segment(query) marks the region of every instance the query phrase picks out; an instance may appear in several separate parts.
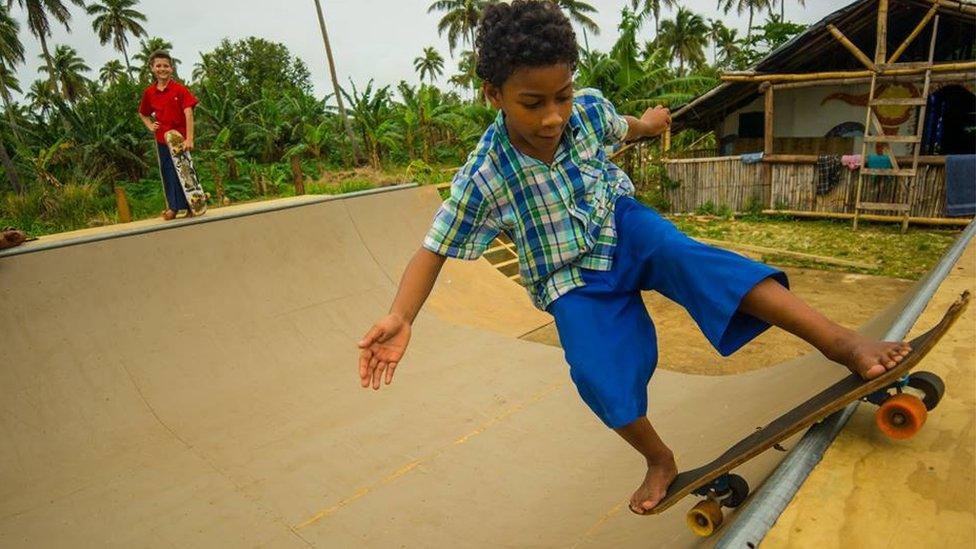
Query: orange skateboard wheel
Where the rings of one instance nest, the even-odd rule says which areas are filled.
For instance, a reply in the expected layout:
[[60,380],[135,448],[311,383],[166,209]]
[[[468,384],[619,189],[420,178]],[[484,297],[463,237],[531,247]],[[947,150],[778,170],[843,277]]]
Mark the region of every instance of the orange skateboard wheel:
[[712,499],[706,499],[695,505],[686,515],[686,522],[693,533],[701,537],[707,537],[713,534],[716,529],[723,523],[723,516],[719,502]]
[[927,417],[926,407],[922,400],[913,395],[902,393],[891,396],[885,400],[875,414],[875,421],[879,429],[887,436],[894,439],[907,439],[915,435],[923,426]]

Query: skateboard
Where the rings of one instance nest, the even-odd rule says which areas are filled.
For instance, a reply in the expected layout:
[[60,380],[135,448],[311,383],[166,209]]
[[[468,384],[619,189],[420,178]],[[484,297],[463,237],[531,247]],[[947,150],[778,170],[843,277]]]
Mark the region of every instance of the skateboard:
[[665,496],[649,513],[657,515],[691,494],[704,498],[686,514],[686,523],[696,535],[708,537],[723,523],[722,507],[736,508],[749,496],[749,486],[745,479],[730,472],[745,462],[855,401],[861,400],[878,406],[874,422],[884,434],[895,439],[907,439],[918,432],[926,420],[927,412],[935,408],[944,394],[944,382],[931,372],[911,372],[938,342],[970,302],[970,294],[967,290],[952,304],[938,324],[910,342],[912,350],[896,367],[871,380],[864,380],[853,374],[822,391],[734,445],[712,462],[695,469],[679,473],[670,486]]
[[180,184],[189,205],[194,215],[201,215],[207,211],[207,197],[200,184],[189,152],[183,148],[184,138],[177,130],[169,130],[164,135]]

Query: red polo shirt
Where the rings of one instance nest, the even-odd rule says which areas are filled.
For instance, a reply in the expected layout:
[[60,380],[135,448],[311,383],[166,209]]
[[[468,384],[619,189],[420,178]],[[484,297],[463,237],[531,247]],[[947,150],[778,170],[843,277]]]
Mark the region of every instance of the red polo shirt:
[[167,131],[175,129],[185,137],[187,132],[184,108],[193,107],[197,104],[197,100],[186,87],[174,80],[170,80],[166,87],[160,91],[155,82],[144,91],[139,108],[139,113],[147,117],[154,114],[159,126],[155,134],[156,142],[165,144],[164,136]]

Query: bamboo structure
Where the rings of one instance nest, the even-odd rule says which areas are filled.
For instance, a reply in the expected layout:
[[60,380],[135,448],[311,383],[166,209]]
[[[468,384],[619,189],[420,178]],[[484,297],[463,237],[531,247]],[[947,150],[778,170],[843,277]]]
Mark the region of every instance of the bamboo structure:
[[[785,90],[822,86],[865,84],[870,83],[871,77],[867,77],[839,78],[821,80],[796,82],[776,84],[767,83],[759,84],[772,87],[776,90]],[[933,82],[976,81],[976,72],[949,72],[937,75],[933,74],[929,81]],[[891,83],[896,82],[918,82],[918,75],[884,75],[876,77],[877,82]]]
[[837,27],[831,24],[828,27],[829,32],[849,51],[869,70],[873,72],[876,71],[876,67],[874,63],[841,32]]
[[[762,213],[768,215],[787,215],[792,217],[816,219],[852,220],[855,214],[848,213],[812,212],[791,210],[763,210]],[[969,225],[971,218],[935,218],[909,217],[910,224],[921,225],[951,227],[963,228]],[[891,216],[868,214],[860,215],[861,220],[876,222],[902,223],[904,219],[900,216]]]
[[[753,164],[744,164],[739,156],[670,160],[664,162],[669,179],[677,183],[677,188],[660,190],[669,204],[668,213],[689,213],[701,209],[726,209],[732,212],[744,212],[762,209],[803,210],[820,213],[851,214],[856,188],[857,171],[843,169],[837,185],[822,195],[817,194],[815,182],[815,166],[811,163],[779,163],[776,158]],[[945,166],[937,163],[925,164],[921,162],[912,183],[916,188],[909,206],[910,223],[912,218],[937,218],[942,216],[946,197],[945,180]],[[882,181],[878,185],[864,186],[862,199],[866,202],[881,203],[908,202],[908,186]],[[646,190],[653,182],[633,177],[638,190]],[[769,180],[763,172],[769,169]]]
[[[870,77],[874,74],[891,76],[904,75],[916,75],[923,74],[927,69],[923,66],[918,66],[899,64],[887,64],[877,63],[879,74],[869,70],[855,71],[830,71],[814,73],[787,73],[783,74],[765,73],[761,74],[755,73],[729,72],[720,76],[722,80],[728,82],[787,82],[818,81],[834,79]],[[937,63],[931,66],[932,72],[948,72],[971,71],[976,70],[976,62]]]
[[918,24],[887,61],[889,65],[894,64],[898,59],[921,32],[927,24],[937,12],[939,7],[939,3],[934,3]]

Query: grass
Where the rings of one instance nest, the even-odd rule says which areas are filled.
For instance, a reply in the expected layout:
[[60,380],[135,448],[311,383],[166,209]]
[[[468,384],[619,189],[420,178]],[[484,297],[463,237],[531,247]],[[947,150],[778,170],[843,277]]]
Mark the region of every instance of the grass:
[[[898,224],[865,224],[855,233],[848,222],[825,220],[802,220],[753,214],[736,218],[723,209],[706,205],[693,216],[673,216],[673,221],[684,232],[692,236],[878,264],[878,268],[867,270],[846,267],[843,271],[914,280],[921,278],[938,260],[954,241],[960,231],[911,227],[907,234],[902,235]],[[0,198],[0,226],[16,226],[35,236],[115,223],[117,219],[114,195],[106,194],[104,187],[88,184],[32,192],[25,195],[9,194]],[[423,184],[447,182],[453,174],[451,168],[414,162],[410,166],[381,170],[364,169],[323,171],[317,179],[307,178],[306,187],[307,194],[342,194],[411,181]],[[225,193],[232,203],[253,202],[295,195],[283,167],[270,165],[256,167],[254,173],[264,179],[268,194],[259,194],[250,177],[235,181],[225,181]],[[165,206],[161,184],[156,178],[124,183],[134,220],[157,217]],[[836,270],[840,268],[771,253],[763,257],[765,261],[788,266]],[[200,166],[203,187],[216,201],[216,194],[206,166]]]
[[[850,222],[827,220],[798,220],[780,217],[767,217],[759,215],[740,218],[705,216],[676,216],[671,219],[682,231],[691,236],[766,247],[877,264],[879,268],[868,270],[843,267],[844,272],[851,272],[914,280],[920,279],[941,257],[954,241],[960,231],[928,228],[910,227],[906,234],[901,234],[899,224],[862,224],[856,232],[852,230]],[[835,270],[840,268],[789,257],[772,254],[763,257],[764,261],[789,266]]]
[[[12,226],[25,230],[31,237],[117,223],[115,195],[108,190],[109,185],[93,183],[77,185],[71,184],[58,188],[48,187],[34,190],[22,195],[11,193],[0,196],[0,227]],[[325,170],[318,166],[303,166],[306,177],[306,194],[338,195],[402,183],[415,182],[422,184],[439,183],[451,179],[450,167],[429,165],[416,161],[407,166],[380,170],[361,168],[342,170]],[[241,180],[224,180],[224,192],[230,203],[258,202],[295,195],[289,172],[283,164],[241,166]],[[161,182],[156,178],[150,177],[137,181],[118,182],[125,190],[133,220],[158,217],[166,206]],[[209,164],[203,162],[196,165],[203,189],[211,196],[211,205],[216,206],[217,195]],[[263,195],[252,180],[260,177],[266,191]]]

